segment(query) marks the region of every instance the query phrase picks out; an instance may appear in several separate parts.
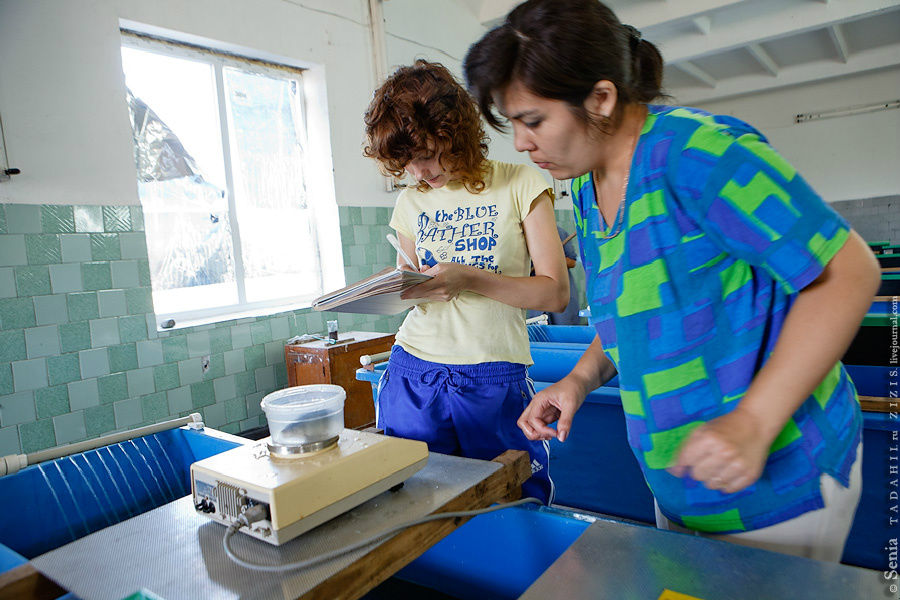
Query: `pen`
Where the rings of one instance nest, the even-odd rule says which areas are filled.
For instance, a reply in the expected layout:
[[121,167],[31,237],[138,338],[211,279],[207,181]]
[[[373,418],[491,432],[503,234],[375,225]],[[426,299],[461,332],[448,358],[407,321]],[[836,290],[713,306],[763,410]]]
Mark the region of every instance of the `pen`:
[[417,271],[418,271],[418,267],[416,265],[404,251],[401,247],[399,242],[393,234],[390,233],[386,235],[386,238],[392,246],[396,249],[398,253],[410,267]]

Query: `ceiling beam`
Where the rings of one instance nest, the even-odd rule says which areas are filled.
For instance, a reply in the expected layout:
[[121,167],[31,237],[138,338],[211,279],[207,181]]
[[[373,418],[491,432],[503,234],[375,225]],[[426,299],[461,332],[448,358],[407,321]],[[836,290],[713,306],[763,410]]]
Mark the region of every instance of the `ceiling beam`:
[[[866,51],[852,54],[846,63],[840,63],[833,60],[824,60],[780,69],[776,77],[766,74],[757,74],[719,80],[713,89],[701,85],[675,87],[667,90],[679,105],[692,105],[737,96],[769,91],[787,86],[813,83],[817,81],[852,75],[874,70],[900,66],[900,44],[893,44]],[[681,67],[681,64],[671,66]]]
[[659,46],[665,60],[669,63],[676,63],[683,60],[692,60],[753,44],[757,44],[782,37],[833,26],[842,22],[879,14],[897,8],[897,0],[846,0],[826,4],[815,2],[786,5],[785,10],[775,10],[749,14],[744,18],[723,24],[718,19],[715,30],[706,36],[681,36],[660,42]]
[[692,18],[692,22],[697,30],[703,35],[707,35],[711,32],[712,19],[707,15]]
[[717,84],[717,80],[712,76],[689,61],[682,61],[673,66],[675,66],[689,75],[702,82],[710,88],[715,88]]
[[779,72],[779,67],[767,52],[758,44],[752,44],[747,47],[748,51],[755,60],[772,76],[777,76]]
[[842,28],[838,23],[828,28],[828,34],[836,50],[838,56],[842,63],[846,63],[849,57],[849,53],[847,43]]

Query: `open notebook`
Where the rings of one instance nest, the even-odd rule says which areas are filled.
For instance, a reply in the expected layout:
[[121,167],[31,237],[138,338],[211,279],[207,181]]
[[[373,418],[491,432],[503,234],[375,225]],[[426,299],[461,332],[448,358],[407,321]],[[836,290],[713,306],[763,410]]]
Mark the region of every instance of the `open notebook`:
[[389,267],[367,278],[343,288],[317,298],[312,304],[313,310],[388,315],[399,313],[425,300],[423,299],[403,300],[399,297],[403,290],[432,278],[431,276],[416,272]]

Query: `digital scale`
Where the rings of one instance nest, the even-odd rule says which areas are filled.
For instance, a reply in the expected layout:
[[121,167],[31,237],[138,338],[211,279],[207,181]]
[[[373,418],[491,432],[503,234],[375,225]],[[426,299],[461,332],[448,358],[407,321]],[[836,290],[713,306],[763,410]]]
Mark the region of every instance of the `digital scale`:
[[257,505],[264,505],[267,517],[239,530],[273,545],[280,545],[321,524],[400,484],[426,465],[429,452],[426,443],[361,431],[343,429],[339,436],[302,447],[273,445],[270,438],[238,447],[191,464],[191,483],[194,506],[197,512],[227,526],[236,523],[242,512]]

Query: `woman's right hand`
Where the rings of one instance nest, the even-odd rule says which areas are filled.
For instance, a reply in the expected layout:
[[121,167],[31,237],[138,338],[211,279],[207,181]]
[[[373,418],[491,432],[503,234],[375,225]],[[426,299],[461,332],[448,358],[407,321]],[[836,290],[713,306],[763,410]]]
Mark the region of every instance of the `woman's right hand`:
[[[517,421],[519,427],[528,439],[533,441],[550,439],[556,437],[560,442],[564,442],[570,431],[575,412],[579,409],[585,398],[586,394],[582,387],[575,382],[571,377],[567,377],[536,394]],[[557,424],[556,430],[548,426],[556,420]]]

